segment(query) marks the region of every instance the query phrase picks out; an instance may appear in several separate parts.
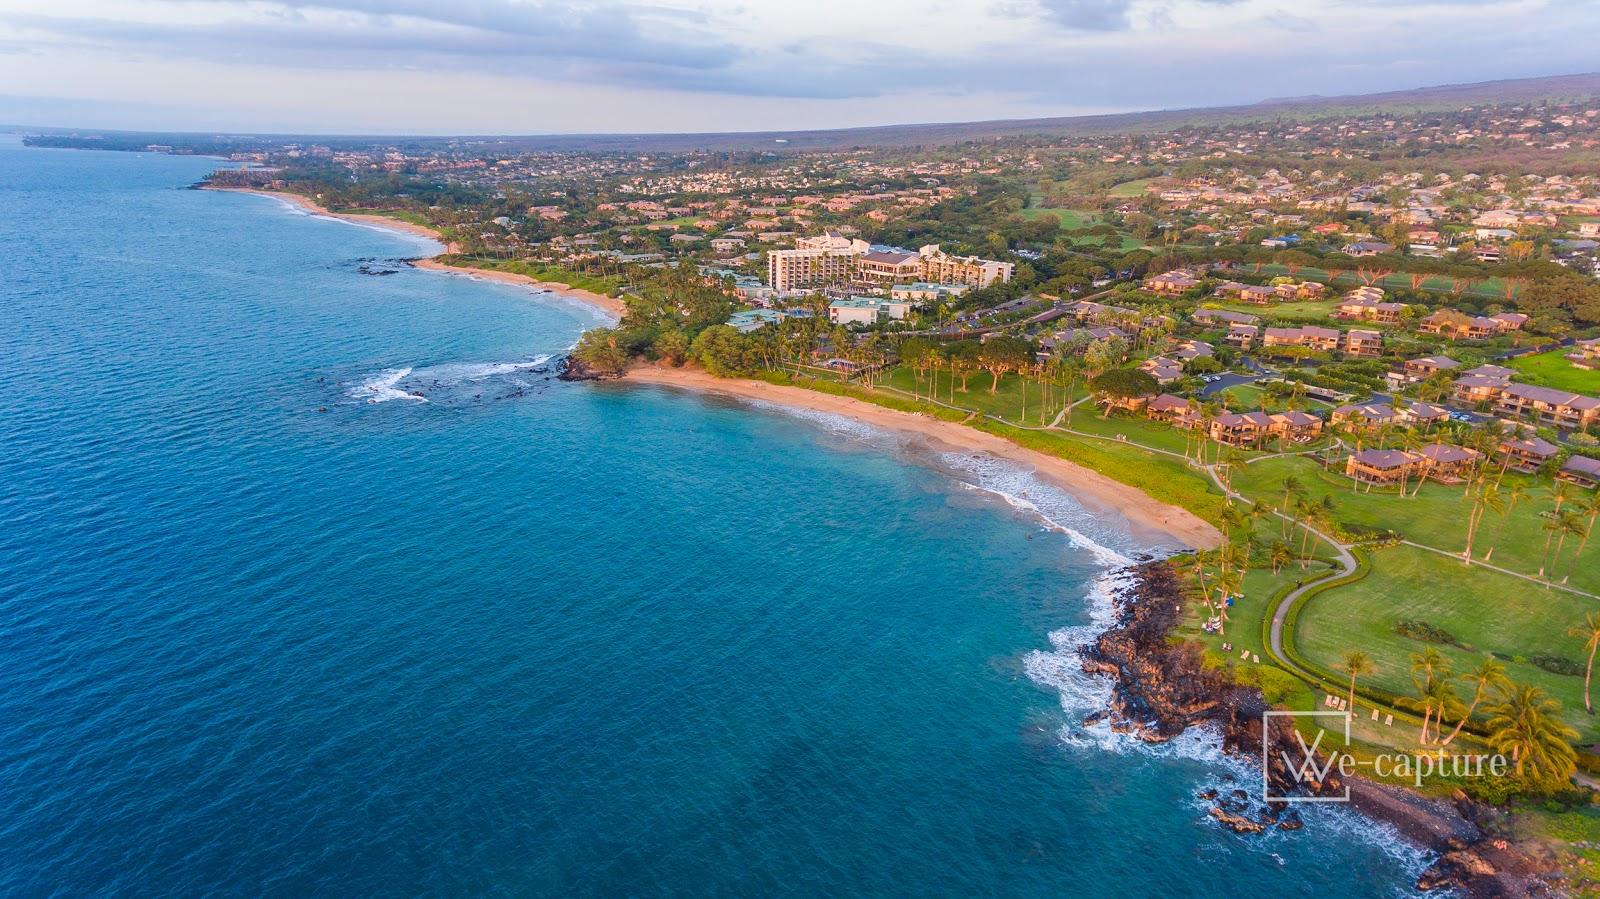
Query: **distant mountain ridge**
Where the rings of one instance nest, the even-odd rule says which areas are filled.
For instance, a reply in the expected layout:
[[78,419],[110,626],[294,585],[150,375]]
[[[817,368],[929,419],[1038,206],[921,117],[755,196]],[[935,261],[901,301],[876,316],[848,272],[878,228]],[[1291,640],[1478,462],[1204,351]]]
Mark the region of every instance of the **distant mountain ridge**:
[[1485,104],[1600,97],[1600,72],[1432,86],[1362,95],[1279,98],[1244,105],[1163,110],[1082,116],[895,125],[813,130],[666,134],[567,134],[514,136],[472,135],[441,137],[136,133],[74,129],[19,129],[40,135],[81,140],[95,134],[109,146],[137,142],[225,147],[272,138],[308,141],[338,146],[371,145],[425,146],[464,142],[492,144],[505,150],[526,152],[629,151],[635,152],[836,150],[857,147],[900,147],[938,145],[1021,136],[1070,136],[1161,130],[1184,126],[1378,112],[1407,112]]

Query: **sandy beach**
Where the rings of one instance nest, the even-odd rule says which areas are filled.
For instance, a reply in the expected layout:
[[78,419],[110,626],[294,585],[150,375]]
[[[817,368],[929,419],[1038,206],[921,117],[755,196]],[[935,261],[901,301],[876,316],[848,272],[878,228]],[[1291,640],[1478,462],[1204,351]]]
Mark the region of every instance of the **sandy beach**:
[[[446,273],[464,275],[539,289],[555,291],[593,306],[619,319],[626,309],[622,300],[592,291],[576,288],[562,282],[542,281],[523,275],[495,270],[446,264],[435,258],[418,259],[414,264],[419,268]],[[459,252],[459,246],[447,242],[441,233],[432,228],[380,215],[334,212],[303,195],[285,192],[225,187],[207,187],[203,189],[245,193],[274,198],[291,204],[309,213],[388,229],[399,232],[433,239],[445,247],[440,255]]]
[[624,382],[667,386],[758,400],[839,415],[882,428],[918,435],[943,448],[961,452],[983,453],[1029,466],[1039,475],[1079,498],[1093,512],[1123,517],[1134,526],[1159,531],[1195,549],[1216,548],[1223,540],[1217,528],[1185,509],[1161,503],[1141,491],[1072,462],[1019,446],[1003,438],[956,423],[894,410],[851,398],[753,380],[716,378],[698,369],[651,366],[630,369]]
[[620,318],[626,310],[622,300],[592,291],[576,288],[562,282],[542,281],[525,275],[495,270],[445,264],[435,258],[418,260],[414,263],[417,267],[440,272],[468,275],[489,280],[520,285],[538,289],[549,289],[580,300],[604,311],[616,318]]

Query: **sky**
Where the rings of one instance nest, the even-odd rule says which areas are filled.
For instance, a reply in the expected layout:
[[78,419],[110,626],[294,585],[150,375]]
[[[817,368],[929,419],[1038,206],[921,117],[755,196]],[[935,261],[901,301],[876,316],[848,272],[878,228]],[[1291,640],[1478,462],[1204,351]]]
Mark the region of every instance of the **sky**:
[[103,129],[394,134],[499,134],[782,130],[1069,115],[1236,104],[1290,96],[1355,94],[1420,86],[1599,71],[1600,3],[1595,0],[960,0],[93,0],[0,0],[0,123]]

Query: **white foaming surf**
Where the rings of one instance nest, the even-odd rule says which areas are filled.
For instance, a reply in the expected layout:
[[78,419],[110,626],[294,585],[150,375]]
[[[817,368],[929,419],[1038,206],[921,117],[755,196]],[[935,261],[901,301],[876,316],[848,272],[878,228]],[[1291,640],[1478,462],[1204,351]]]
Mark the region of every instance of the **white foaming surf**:
[[512,386],[526,386],[526,382],[516,377],[520,373],[532,371],[549,362],[552,356],[545,353],[523,362],[468,363],[445,363],[417,368],[409,366],[388,369],[366,378],[347,392],[350,398],[371,403],[383,403],[399,399],[423,403],[429,400],[413,391],[448,390],[495,379],[508,380]]
[[367,379],[349,391],[350,398],[362,400],[368,403],[380,403],[396,400],[407,400],[421,402],[426,402],[425,398],[413,395],[397,387],[400,382],[413,372],[411,366],[386,370]]
[[[1104,525],[1069,492],[1039,477],[1027,467],[985,454],[946,453],[941,456],[941,463],[958,474],[958,479],[964,486],[998,496],[1011,506],[1040,520],[1047,529],[1063,534],[1074,546],[1089,552],[1102,564],[1109,567],[1127,567],[1134,561],[1107,544],[1114,542],[1126,542],[1114,527]],[[1084,531],[1090,528],[1097,530],[1093,538]]]
[[[1147,760],[1180,759],[1198,763],[1215,772],[1217,783],[1196,782],[1196,816],[1206,818],[1213,803],[1198,798],[1199,788],[1210,785],[1225,791],[1240,787],[1255,796],[1263,777],[1257,761],[1223,752],[1220,730],[1210,725],[1191,727],[1165,743],[1147,743],[1131,733],[1115,732],[1106,718],[1086,725],[1084,718],[1108,709],[1114,686],[1112,679],[1083,671],[1079,649],[1090,644],[1115,622],[1117,593],[1133,584],[1134,571],[1115,567],[1091,581],[1085,593],[1089,620],[1083,624],[1057,629],[1049,634],[1051,649],[1031,651],[1024,659],[1024,671],[1032,681],[1057,692],[1066,719],[1057,735],[1068,751],[1106,752]],[[1406,840],[1393,826],[1370,819],[1346,805],[1307,802],[1296,807],[1309,832],[1321,840],[1357,841],[1374,847],[1396,861],[1414,880],[1433,860],[1434,854]],[[1296,833],[1272,830],[1237,843],[1245,851],[1272,853],[1286,841],[1298,839]]]

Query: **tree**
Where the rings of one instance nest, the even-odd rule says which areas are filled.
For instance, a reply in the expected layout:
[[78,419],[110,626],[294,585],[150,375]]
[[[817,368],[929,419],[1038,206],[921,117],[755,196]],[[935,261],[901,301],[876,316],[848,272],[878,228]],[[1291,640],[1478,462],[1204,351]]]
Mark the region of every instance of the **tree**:
[[1280,540],[1273,543],[1269,558],[1274,576],[1285,566],[1294,560],[1294,552],[1286,543]]
[[1577,637],[1584,640],[1587,657],[1584,686],[1584,697],[1585,709],[1590,715],[1594,714],[1591,698],[1591,684],[1593,667],[1597,648],[1600,648],[1600,613],[1591,612],[1585,619],[1584,624],[1571,626],[1567,632],[1569,636]]
[[1107,413],[1111,402],[1128,400],[1151,395],[1156,392],[1158,385],[1153,376],[1146,372],[1136,369],[1124,368],[1106,371],[1091,379],[1090,388],[1107,404]]
[[1576,754],[1570,742],[1578,737],[1578,733],[1559,719],[1560,704],[1537,687],[1515,685],[1506,691],[1503,701],[1490,709],[1488,745],[1496,752],[1510,755],[1515,764],[1515,774],[1533,786],[1546,789],[1558,788],[1568,781],[1576,769]]
[[656,338],[653,345],[658,355],[672,366],[680,366],[686,361],[690,347],[690,342],[687,336],[680,330],[673,328],[662,331]]
[[1011,337],[995,337],[980,344],[978,358],[980,365],[992,375],[991,393],[997,393],[999,379],[1004,373],[1018,370],[1030,362],[1032,355],[1032,348],[1026,341]]
[[1473,687],[1472,699],[1451,734],[1442,741],[1442,745],[1448,745],[1457,737],[1480,703],[1491,689],[1503,689],[1509,685],[1504,665],[1492,656],[1486,656],[1473,671],[1462,674],[1461,678]]
[[585,331],[570,354],[583,368],[598,376],[605,377],[619,376],[626,370],[629,360],[627,352],[621,347],[617,331],[610,328],[596,328]]
[[1358,677],[1375,672],[1376,668],[1369,654],[1361,650],[1349,650],[1344,653],[1341,667],[1349,676],[1348,704],[1350,713],[1354,714],[1356,708],[1355,699],[1355,690]]
[[1420,743],[1427,744],[1429,737],[1429,728],[1433,715],[1437,696],[1436,683],[1449,676],[1449,663],[1436,649],[1430,646],[1419,653],[1414,653],[1410,657],[1413,684],[1417,688],[1424,713],[1419,738]]
[[747,372],[746,342],[741,334],[730,325],[718,325],[702,330],[692,343],[691,355],[708,373],[718,377],[735,377]]

